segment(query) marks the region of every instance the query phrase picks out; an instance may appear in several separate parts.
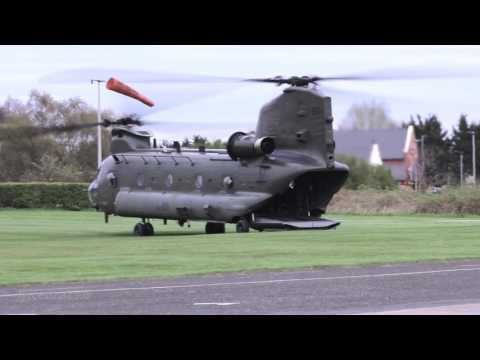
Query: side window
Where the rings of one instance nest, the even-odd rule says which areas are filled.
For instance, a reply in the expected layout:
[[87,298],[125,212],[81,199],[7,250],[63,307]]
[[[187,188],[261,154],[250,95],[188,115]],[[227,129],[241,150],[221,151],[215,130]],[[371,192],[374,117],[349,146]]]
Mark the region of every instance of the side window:
[[115,188],[119,185],[118,184],[117,178],[114,173],[110,173],[107,175],[107,179],[108,179],[110,185]]
[[138,173],[137,180],[137,186],[140,187],[144,187],[145,183],[145,178],[144,173],[140,173],[139,175]]
[[169,174],[166,179],[165,182],[166,187],[169,188],[173,185],[173,175],[171,174]]
[[197,189],[201,189],[203,185],[203,179],[202,175],[198,175],[195,180],[195,186]]

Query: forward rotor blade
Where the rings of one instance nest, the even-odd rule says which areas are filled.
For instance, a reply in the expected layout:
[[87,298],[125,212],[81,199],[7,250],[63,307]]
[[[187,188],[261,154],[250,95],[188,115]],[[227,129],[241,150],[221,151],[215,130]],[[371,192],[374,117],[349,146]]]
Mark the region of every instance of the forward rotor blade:
[[123,118],[116,120],[110,120],[104,119],[102,123],[93,122],[91,123],[60,125],[56,125],[44,127],[28,126],[4,126],[0,127],[0,140],[6,140],[19,137],[19,136],[28,137],[35,137],[44,135],[55,134],[79,131],[85,129],[98,126],[108,127],[114,125],[127,125],[142,126],[156,123],[153,122],[140,120],[129,118]]
[[4,126],[0,127],[0,140],[8,140],[13,138],[17,138],[21,136],[29,138],[44,135],[59,133],[72,132],[100,125],[97,123],[85,123],[83,124],[73,124],[61,126],[50,126],[46,127],[26,126]]

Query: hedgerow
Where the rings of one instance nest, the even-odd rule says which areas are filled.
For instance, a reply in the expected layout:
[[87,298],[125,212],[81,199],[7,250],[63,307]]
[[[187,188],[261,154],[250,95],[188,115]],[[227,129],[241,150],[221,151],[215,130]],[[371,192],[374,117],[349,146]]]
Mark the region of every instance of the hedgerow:
[[73,210],[77,210],[90,207],[87,191],[88,187],[88,183],[51,183],[34,182],[30,183],[0,183],[0,207],[25,208],[60,208]]

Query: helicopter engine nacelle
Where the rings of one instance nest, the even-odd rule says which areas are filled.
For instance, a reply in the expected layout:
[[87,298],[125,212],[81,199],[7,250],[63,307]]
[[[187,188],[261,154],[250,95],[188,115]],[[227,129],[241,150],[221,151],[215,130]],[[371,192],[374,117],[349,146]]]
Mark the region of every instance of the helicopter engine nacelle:
[[275,143],[273,137],[266,137],[258,138],[254,135],[248,135],[242,132],[236,132],[230,136],[227,145],[227,152],[233,161],[234,160],[246,158],[253,158],[265,155],[271,154],[275,149]]

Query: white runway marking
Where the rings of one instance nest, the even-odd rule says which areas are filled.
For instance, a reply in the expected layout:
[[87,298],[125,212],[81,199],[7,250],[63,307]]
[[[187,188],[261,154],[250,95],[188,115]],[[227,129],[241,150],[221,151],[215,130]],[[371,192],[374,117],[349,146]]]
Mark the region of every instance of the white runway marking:
[[238,302],[230,302],[232,303],[224,302],[217,302],[219,303],[213,302],[208,302],[204,303],[195,303],[192,305],[212,305],[223,306],[227,306],[239,304]]
[[442,273],[474,271],[480,271],[480,268],[461,268],[438,270],[411,272],[384,273],[378,274],[353,275],[324,277],[302,278],[248,281],[214,283],[194,284],[172,285],[144,287],[116,288],[92,289],[85,289],[66,291],[54,291],[38,292],[22,293],[0,294],[0,298],[30,296],[53,295],[85,294],[92,293],[124,292],[129,291],[174,289],[225,286],[251,285],[274,284],[307,281],[337,280],[350,279],[362,279],[384,277],[393,277],[438,274]]
[[28,316],[37,315],[39,314],[31,313],[20,313],[16,314],[15,313],[11,314],[0,314],[0,315],[5,316]]

